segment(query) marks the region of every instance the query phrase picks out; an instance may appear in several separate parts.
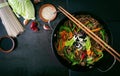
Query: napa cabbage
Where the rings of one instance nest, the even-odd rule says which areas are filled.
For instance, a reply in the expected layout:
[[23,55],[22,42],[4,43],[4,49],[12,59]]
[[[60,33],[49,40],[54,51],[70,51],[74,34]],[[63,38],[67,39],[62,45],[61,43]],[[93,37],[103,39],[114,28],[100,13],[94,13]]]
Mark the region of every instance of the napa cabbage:
[[10,5],[13,10],[13,11],[17,16],[18,17],[22,16],[24,19],[30,20],[30,19],[34,20],[35,18],[35,10],[33,5],[31,1],[32,0],[8,0],[9,5]]

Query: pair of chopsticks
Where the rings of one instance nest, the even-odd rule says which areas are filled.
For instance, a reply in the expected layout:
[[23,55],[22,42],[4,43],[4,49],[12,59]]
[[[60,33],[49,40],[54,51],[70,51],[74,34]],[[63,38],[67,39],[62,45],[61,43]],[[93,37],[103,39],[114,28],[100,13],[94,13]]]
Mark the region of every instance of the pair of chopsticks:
[[58,10],[60,11],[72,21],[80,28],[89,36],[94,40],[101,46],[109,53],[117,60],[120,62],[120,54],[118,53],[110,46],[100,38],[89,29],[83,24],[73,16],[63,8],[60,6],[58,6]]

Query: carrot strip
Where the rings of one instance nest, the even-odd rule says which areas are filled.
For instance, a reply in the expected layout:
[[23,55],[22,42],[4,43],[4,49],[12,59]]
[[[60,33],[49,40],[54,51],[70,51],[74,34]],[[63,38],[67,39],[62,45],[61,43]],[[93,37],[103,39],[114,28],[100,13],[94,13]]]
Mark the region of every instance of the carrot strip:
[[73,37],[73,33],[71,32],[69,32],[69,38],[71,39]]
[[90,56],[92,52],[91,50],[87,50],[87,55]]
[[61,42],[59,42],[57,50],[60,51],[61,50],[60,43]]
[[99,28],[97,28],[90,31],[94,32],[97,32],[101,30],[100,26]]
[[77,49],[75,52],[78,57],[79,53]]
[[60,39],[57,50],[59,51],[63,50],[65,45],[65,41],[64,41],[61,39]]
[[62,49],[61,47],[62,51],[65,46],[65,41],[62,41]]

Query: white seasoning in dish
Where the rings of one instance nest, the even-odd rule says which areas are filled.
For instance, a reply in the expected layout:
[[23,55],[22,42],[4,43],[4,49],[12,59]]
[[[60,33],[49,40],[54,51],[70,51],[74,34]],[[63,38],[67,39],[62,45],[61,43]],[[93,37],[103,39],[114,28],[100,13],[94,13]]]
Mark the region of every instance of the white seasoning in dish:
[[52,7],[49,6],[44,8],[43,9],[41,13],[44,19],[48,20],[52,20],[55,16],[55,14],[54,14],[56,11],[56,9]]

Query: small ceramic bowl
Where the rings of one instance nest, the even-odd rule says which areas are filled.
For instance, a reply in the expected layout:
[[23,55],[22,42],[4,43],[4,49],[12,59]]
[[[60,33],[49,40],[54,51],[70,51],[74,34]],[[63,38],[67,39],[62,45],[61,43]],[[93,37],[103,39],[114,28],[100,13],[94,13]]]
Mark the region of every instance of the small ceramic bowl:
[[55,7],[51,4],[45,4],[41,6],[39,10],[39,16],[42,21],[46,22],[51,21],[55,19],[57,14],[56,11],[57,11]]
[[15,45],[15,42],[13,38],[8,36],[3,36],[5,37],[1,37],[0,40],[0,51],[5,53],[9,53],[10,52],[14,49]]

